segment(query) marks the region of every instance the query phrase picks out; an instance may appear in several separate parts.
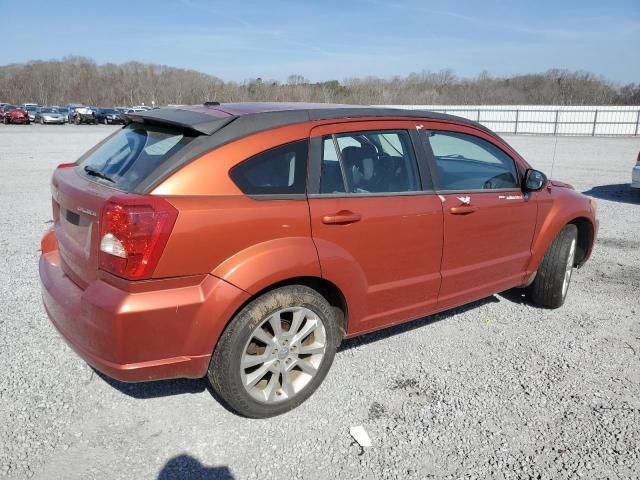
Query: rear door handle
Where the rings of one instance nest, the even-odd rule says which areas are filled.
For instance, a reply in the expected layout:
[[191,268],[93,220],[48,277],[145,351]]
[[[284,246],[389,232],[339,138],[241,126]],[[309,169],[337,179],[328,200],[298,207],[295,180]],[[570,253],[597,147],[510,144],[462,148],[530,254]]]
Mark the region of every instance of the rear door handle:
[[325,215],[320,218],[324,224],[347,224],[354,223],[361,220],[361,215],[350,211],[342,211],[332,215]]
[[456,215],[467,215],[476,212],[478,208],[476,207],[470,206],[465,206],[453,207],[450,209],[450,213]]

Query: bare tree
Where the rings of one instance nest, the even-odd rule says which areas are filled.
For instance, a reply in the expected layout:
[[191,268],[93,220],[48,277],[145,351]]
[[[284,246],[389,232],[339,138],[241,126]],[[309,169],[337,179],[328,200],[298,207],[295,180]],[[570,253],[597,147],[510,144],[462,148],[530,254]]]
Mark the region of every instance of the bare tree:
[[396,76],[387,79],[374,77],[352,78],[343,81],[333,80],[313,83],[300,74],[289,75],[284,83],[257,77],[242,82],[224,81],[217,77],[192,70],[174,68],[167,66],[134,62],[98,65],[91,58],[72,56],[60,60],[40,61],[0,66],[0,101],[19,103],[63,104],[80,102],[99,106],[148,104],[192,104],[210,100],[225,102],[254,101],[287,101],[367,104],[636,104],[640,103],[640,84],[616,85],[592,73],[554,69],[542,74],[517,75],[506,78],[495,77],[485,70],[475,78],[459,78],[449,69],[436,72],[425,70],[402,77]]

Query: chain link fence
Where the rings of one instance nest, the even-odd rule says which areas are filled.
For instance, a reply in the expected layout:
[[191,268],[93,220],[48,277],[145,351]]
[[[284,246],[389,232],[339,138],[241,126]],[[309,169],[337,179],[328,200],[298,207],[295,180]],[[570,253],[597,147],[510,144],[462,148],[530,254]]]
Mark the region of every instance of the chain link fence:
[[550,135],[573,136],[640,136],[640,106],[582,106],[578,107],[566,106],[458,106],[428,105],[393,105],[393,107],[411,109],[423,109],[455,115],[475,121],[489,128],[497,133],[508,134]]

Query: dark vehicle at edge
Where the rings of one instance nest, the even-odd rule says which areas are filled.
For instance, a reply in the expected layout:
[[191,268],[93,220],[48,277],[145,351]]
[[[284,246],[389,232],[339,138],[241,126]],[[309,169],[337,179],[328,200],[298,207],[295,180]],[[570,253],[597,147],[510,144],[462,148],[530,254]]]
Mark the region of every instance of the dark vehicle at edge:
[[111,124],[120,124],[124,125],[126,123],[124,115],[115,108],[98,108],[96,115],[96,119],[98,123],[102,123],[106,125]]

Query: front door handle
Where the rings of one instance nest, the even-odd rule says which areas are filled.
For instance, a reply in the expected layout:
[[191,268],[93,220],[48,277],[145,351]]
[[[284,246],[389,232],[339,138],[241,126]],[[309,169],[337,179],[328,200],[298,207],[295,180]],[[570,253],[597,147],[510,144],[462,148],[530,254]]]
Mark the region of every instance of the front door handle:
[[350,211],[341,211],[337,213],[332,215],[325,215],[320,218],[324,224],[336,224],[340,225],[353,223],[361,220],[361,215]]
[[450,209],[450,213],[456,215],[467,215],[473,213],[477,211],[477,207],[467,205],[465,206],[453,207]]

